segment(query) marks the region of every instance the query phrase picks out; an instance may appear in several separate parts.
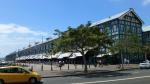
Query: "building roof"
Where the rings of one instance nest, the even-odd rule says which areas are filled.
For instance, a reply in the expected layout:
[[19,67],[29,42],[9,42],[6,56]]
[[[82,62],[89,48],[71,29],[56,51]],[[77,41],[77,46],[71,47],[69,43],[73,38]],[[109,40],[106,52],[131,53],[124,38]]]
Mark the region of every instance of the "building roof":
[[142,23],[144,23],[141,19],[135,12],[133,8],[131,8],[127,10],[112,16],[109,16],[109,17],[98,21],[91,24],[93,25],[90,26],[95,26],[109,21],[122,17],[128,13],[132,11],[138,18]]
[[144,32],[149,31],[150,31],[150,26],[143,26],[142,29]]

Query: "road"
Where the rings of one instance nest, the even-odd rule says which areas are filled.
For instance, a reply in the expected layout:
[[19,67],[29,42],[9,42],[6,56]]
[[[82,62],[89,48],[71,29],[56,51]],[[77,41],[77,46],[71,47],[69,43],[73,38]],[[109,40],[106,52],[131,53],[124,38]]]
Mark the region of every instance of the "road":
[[127,71],[122,71],[114,72],[106,73],[102,73],[92,74],[84,76],[74,76],[62,77],[50,78],[46,78],[42,79],[44,80],[43,84],[150,84],[150,70],[131,70]]

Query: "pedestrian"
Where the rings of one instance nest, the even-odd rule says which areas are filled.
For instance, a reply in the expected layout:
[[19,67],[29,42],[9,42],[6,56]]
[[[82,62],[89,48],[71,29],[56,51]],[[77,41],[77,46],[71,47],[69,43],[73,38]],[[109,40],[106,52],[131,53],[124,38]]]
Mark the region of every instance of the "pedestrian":
[[130,64],[130,60],[128,58],[127,62],[128,66]]
[[128,65],[127,64],[127,60],[128,59],[124,58],[124,64]]
[[99,67],[101,67],[99,66],[103,67],[102,60],[100,60],[98,61]]

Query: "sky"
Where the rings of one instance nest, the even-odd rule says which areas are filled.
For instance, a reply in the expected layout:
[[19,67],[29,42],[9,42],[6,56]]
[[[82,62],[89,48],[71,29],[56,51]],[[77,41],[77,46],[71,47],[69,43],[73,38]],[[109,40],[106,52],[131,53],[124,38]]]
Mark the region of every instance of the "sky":
[[41,42],[42,40],[42,36],[45,38],[49,37],[54,38],[53,34],[55,29],[60,29],[58,30],[63,31],[67,30],[68,25],[69,26],[75,27],[81,24],[85,24],[88,21],[94,22],[110,16],[121,12],[126,10],[130,8],[134,8],[136,12],[141,18],[146,26],[150,25],[150,0],[0,0],[0,57],[4,57],[9,54],[15,51],[20,50],[27,47],[30,44],[34,45],[33,44],[38,41]]

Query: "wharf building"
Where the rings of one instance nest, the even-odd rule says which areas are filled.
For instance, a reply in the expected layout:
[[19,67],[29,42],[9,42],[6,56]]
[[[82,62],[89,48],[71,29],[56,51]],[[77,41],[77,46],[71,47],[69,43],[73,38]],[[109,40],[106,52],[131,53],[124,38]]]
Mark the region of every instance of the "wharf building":
[[[150,35],[149,31],[145,32],[144,33],[142,28],[144,24],[143,20],[141,19],[135,11],[135,10],[131,8],[127,10],[113,16],[109,16],[109,17],[93,23],[92,22],[91,26],[98,26],[102,32],[107,30],[109,36],[115,41],[119,40],[125,37],[125,31],[129,29],[136,34],[142,39],[141,43],[144,42],[144,43],[147,42],[149,43],[150,41],[149,37]],[[31,46],[25,49],[21,50],[20,50],[17,52],[12,53],[6,56],[6,60],[10,60],[10,58],[13,58],[13,60],[21,60],[19,61],[26,60],[35,60],[39,61],[44,60],[56,60],[65,59],[67,58],[72,59],[76,62],[81,63],[80,60],[82,58],[81,54],[77,52],[78,53],[72,53],[74,54],[68,53],[62,53],[60,52],[54,55],[48,51],[51,49],[52,49],[52,41],[47,41],[42,43],[41,43],[34,46]],[[123,57],[129,59],[131,63],[134,63],[139,62],[144,60],[144,56],[141,54],[137,54],[133,55],[130,55]],[[105,58],[108,60],[114,60],[113,62],[111,61],[111,63],[120,63],[116,61],[116,60],[120,59],[119,56],[114,56],[117,58],[115,58],[110,54],[101,54],[97,56],[99,58],[100,56],[100,58],[106,55],[110,55],[110,56]]]

